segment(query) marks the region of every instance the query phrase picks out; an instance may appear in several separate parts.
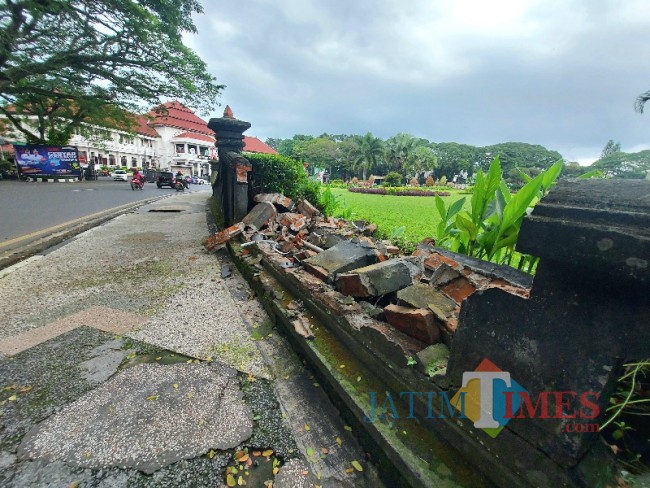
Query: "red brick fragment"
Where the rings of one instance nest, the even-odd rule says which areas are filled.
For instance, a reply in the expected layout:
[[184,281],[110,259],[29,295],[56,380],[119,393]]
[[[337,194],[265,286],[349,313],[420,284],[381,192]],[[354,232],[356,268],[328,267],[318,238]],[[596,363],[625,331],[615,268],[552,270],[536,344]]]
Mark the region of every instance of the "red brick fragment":
[[243,232],[244,224],[240,222],[217,233],[203,242],[205,248],[210,251],[219,247],[223,247],[227,241],[239,234]]
[[248,163],[246,164],[239,162],[235,163],[235,168],[237,183],[248,183],[248,172],[252,171],[252,164]]
[[424,266],[429,269],[435,271],[443,263],[447,264],[453,268],[459,268],[459,263],[454,260],[436,252],[432,252],[424,261]]
[[530,290],[526,288],[517,287],[502,279],[495,279],[489,284],[487,288],[498,288],[508,293],[520,296],[524,298],[530,298]]
[[318,209],[312,205],[309,201],[305,200],[300,200],[297,207],[298,211],[306,216],[306,217],[311,218],[319,214]]
[[323,281],[327,281],[328,277],[328,273],[327,270],[320,266],[310,264],[307,262],[303,262],[304,269],[309,273]]
[[395,255],[399,254],[400,250],[399,247],[391,245],[390,246],[386,246],[387,253],[390,255]]
[[472,283],[468,279],[464,277],[460,277],[452,281],[441,289],[445,293],[457,303],[459,304],[465,300],[469,296],[477,290]]
[[427,344],[434,344],[440,342],[440,330],[435,321],[433,312],[426,309],[417,309],[395,305],[388,305],[384,310],[388,323],[397,329],[406,334]]

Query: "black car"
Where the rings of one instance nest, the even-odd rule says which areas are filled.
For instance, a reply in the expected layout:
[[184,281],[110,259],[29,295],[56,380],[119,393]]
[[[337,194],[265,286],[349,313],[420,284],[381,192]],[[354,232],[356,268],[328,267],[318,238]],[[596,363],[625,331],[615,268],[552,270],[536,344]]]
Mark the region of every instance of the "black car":
[[156,179],[156,184],[158,188],[165,186],[172,188],[174,187],[174,183],[175,179],[173,172],[166,172],[164,171],[159,173]]

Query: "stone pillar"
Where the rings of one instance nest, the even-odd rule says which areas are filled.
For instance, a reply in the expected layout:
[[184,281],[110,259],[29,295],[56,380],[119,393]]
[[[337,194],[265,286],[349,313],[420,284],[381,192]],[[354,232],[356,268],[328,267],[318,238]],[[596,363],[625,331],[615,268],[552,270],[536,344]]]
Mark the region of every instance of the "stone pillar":
[[212,170],[218,172],[213,188],[213,194],[221,206],[224,218],[224,225],[229,226],[241,220],[248,213],[248,172],[252,170],[252,165],[244,158],[240,154],[243,149],[243,133],[252,125],[248,122],[242,121],[234,118],[232,111],[227,105],[222,118],[214,118],[209,121],[208,127],[215,132],[216,137],[219,162],[216,169],[213,165]]
[[[650,357],[650,265],[650,180],[566,180],[560,182],[523,222],[516,250],[540,257],[529,299],[522,298],[493,289],[471,295],[463,304],[447,370],[451,386],[461,386],[464,372],[474,371],[485,358],[510,375],[512,379],[528,391],[533,404],[546,392],[548,418],[523,418],[510,421],[505,428],[529,442],[563,468],[576,472],[598,445],[595,433],[586,427],[602,422],[622,363]],[[584,393],[597,409],[586,408],[580,398]],[[572,433],[563,428],[569,423],[573,424]],[[599,415],[595,418],[588,418],[594,412]]]

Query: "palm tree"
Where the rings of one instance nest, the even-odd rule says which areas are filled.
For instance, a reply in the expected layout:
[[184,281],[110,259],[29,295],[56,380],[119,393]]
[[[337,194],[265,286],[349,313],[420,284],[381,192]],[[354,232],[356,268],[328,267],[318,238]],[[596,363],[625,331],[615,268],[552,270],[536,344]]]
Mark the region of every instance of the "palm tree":
[[650,99],[650,91],[647,91],[638,96],[635,103],[635,110],[640,113],[643,113],[645,103],[649,101]]
[[376,166],[378,160],[383,154],[383,141],[380,139],[375,137],[369,132],[363,136],[355,136],[355,141],[358,146],[358,152],[354,162],[354,167],[362,169],[363,180],[365,181],[367,176],[367,170]]

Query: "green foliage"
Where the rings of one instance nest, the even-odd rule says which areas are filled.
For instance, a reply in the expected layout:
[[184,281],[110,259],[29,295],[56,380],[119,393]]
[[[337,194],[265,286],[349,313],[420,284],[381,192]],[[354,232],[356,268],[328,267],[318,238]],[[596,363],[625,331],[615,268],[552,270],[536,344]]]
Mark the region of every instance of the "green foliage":
[[609,155],[597,161],[587,168],[589,170],[601,170],[606,177],[633,179],[644,179],[650,171],[650,150],[645,150],[637,153],[633,153],[617,152]]
[[382,156],[384,151],[383,141],[369,132],[363,136],[358,136],[353,140],[357,145],[356,156],[353,162],[353,169],[362,169],[362,178],[365,182],[367,178],[367,171],[375,167]]
[[[500,263],[510,264],[515,256],[515,247],[521,223],[531,207],[549,190],[559,176],[564,163],[559,161],[536,177],[529,180],[516,194],[512,195],[503,178],[498,155],[492,162],[486,175],[481,171],[477,172],[469,211],[461,211],[464,203],[455,202],[447,208],[440,197],[436,197],[436,207],[440,220],[437,229],[437,243],[456,252]],[[519,261],[520,267],[527,266],[527,271],[531,272],[536,262],[535,258],[526,256]]]
[[320,193],[320,183],[309,179],[302,163],[290,158],[279,155],[271,154],[246,153],[245,157],[254,165],[251,177],[251,182],[253,193],[281,193],[290,198],[295,200],[302,198],[319,207],[321,202]]
[[607,441],[617,447],[618,457],[619,462],[628,470],[634,472],[647,472],[650,464],[650,447],[648,443],[647,428],[648,423],[647,418],[650,414],[650,359],[640,361],[626,364],[625,363],[623,373],[618,379],[616,389],[610,400],[610,405],[606,410],[608,416],[600,426],[601,432]]
[[384,181],[384,185],[390,187],[399,187],[402,185],[403,177],[399,173],[395,172],[389,172],[385,177]]
[[[206,111],[215,105],[222,86],[216,84],[204,62],[182,42],[185,34],[196,32],[192,14],[203,12],[198,0],[176,0],[168,2],[145,0],[138,2],[130,0],[81,0],[59,1],[9,0],[4,3],[0,26],[0,95],[4,102],[0,111],[25,138],[35,142],[62,141],[84,121],[103,126],[106,114],[100,110],[107,106],[138,112],[142,105],[156,105],[163,99],[176,99],[188,106]],[[25,115],[37,115],[37,130],[24,123]],[[62,115],[69,117],[65,123],[59,119]],[[48,106],[52,107],[51,111],[43,110]]]

